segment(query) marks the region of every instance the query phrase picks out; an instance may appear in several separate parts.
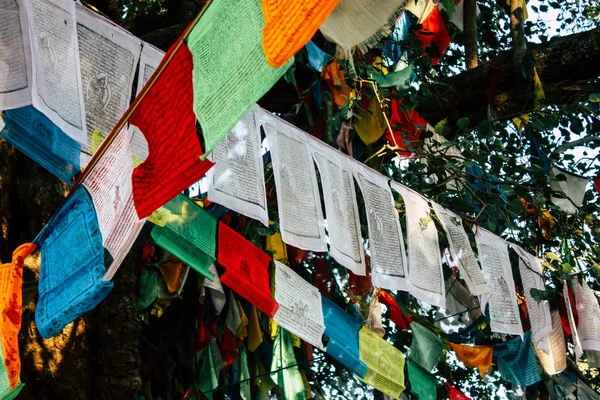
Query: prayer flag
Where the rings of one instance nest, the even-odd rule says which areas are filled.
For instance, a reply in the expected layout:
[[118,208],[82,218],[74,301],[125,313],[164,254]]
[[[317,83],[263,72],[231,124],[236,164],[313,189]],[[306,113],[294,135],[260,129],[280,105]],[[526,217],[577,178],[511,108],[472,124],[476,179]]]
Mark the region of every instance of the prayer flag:
[[387,125],[383,109],[376,97],[369,99],[365,96],[363,96],[362,101],[363,109],[358,115],[353,118],[353,127],[363,143],[369,145],[374,143],[381,138],[387,128]]
[[541,380],[534,351],[531,331],[528,331],[523,338],[518,337],[498,345],[494,346],[494,358],[495,362],[498,366],[498,370],[503,379],[515,384],[522,386],[528,386],[536,383]]
[[263,27],[265,23],[261,6],[261,0],[214,0],[203,16],[200,23],[196,24],[187,39],[187,43],[193,55],[194,69],[194,110],[201,127],[207,152],[211,152],[249,110],[279,79],[293,63],[292,59],[279,68],[273,68],[268,64],[261,44]]
[[404,383],[404,356],[399,350],[367,328],[363,326],[359,333],[359,348],[360,358],[369,367],[364,379],[364,382],[372,386],[378,390],[394,398],[399,398],[405,388]]
[[410,350],[409,358],[416,363],[429,372],[435,367],[444,347],[444,344],[438,335],[429,329],[413,321],[410,326],[413,336],[413,341]]
[[290,335],[285,329],[278,328],[273,348],[271,368],[271,377],[283,391],[284,400],[303,400],[305,397],[305,392],[303,380],[296,361]]
[[424,369],[410,358],[407,360],[408,366],[408,375],[411,386],[411,392],[417,396],[419,400],[435,400],[437,397],[437,379],[429,372]]
[[268,269],[272,259],[246,239],[222,222],[219,225],[218,240],[219,246],[218,261],[226,270],[221,277],[222,282],[269,316],[273,317],[279,306],[271,296]]
[[23,261],[38,247],[32,243],[27,243],[18,247],[13,253],[11,263],[0,265],[0,292],[1,332],[2,352],[3,358],[10,385],[10,389],[15,389],[19,385],[21,365],[19,353],[18,337],[21,326],[22,304]]
[[164,223],[162,226],[156,225],[152,230],[151,234],[157,245],[168,251],[202,275],[212,280],[215,276],[209,270],[210,266],[216,259],[216,236],[217,222],[214,217],[187,197],[181,194],[172,200],[156,212]]
[[302,1],[292,0],[262,0],[262,7],[265,23],[262,33],[262,45],[268,64],[276,68],[280,67],[312,38],[321,25],[341,0],[306,0]]
[[[451,42],[451,40],[443,19],[440,12],[437,7],[433,7],[433,8],[427,17],[423,19],[421,29],[415,32],[417,37],[421,42],[424,50],[432,47],[434,43],[440,56],[432,56],[431,59],[432,65],[437,65]],[[426,51],[423,55],[427,55]]]
[[492,362],[492,356],[494,348],[490,346],[474,346],[461,344],[457,344],[449,342],[449,344],[463,364],[468,367],[477,367],[481,376],[484,376],[490,367]]
[[359,357],[359,332],[361,328],[361,323],[343,310],[327,298],[323,297],[321,298],[325,324],[325,334],[329,339],[326,350],[326,352],[336,360],[341,363],[352,372],[361,378],[365,377],[368,367]]
[[551,197],[551,202],[563,211],[569,214],[573,214],[576,213],[583,203],[584,198],[588,182],[588,178],[574,174],[556,167],[552,167],[549,178],[550,186],[552,190],[560,193],[560,197],[554,196]]
[[321,50],[313,41],[309,41],[306,43],[306,47],[308,55],[308,60],[311,65],[316,71],[321,72],[331,57],[331,55]]
[[65,326],[86,312],[96,307],[112,289],[114,283],[101,280],[106,272],[101,230],[92,200],[85,187],[80,186],[57,212],[50,223],[41,231],[36,240],[40,247],[41,257],[39,288],[39,298],[35,313],[36,324],[43,338],[49,338],[61,331]]
[[3,353],[3,349],[0,349],[0,399],[5,400],[12,400],[17,397],[23,388],[24,384],[19,381],[17,385],[14,389],[11,389],[10,381],[6,367],[1,355]]
[[209,161],[199,159],[203,152],[196,130],[196,119],[193,111],[192,56],[186,45],[177,46],[179,42],[176,42],[163,60],[158,70],[172,57],[153,85],[147,92],[131,116],[129,122],[140,130],[148,141],[148,158],[133,171],[133,197],[138,217],[143,219],[200,179],[213,164]]
[[390,318],[396,325],[400,329],[409,329],[409,325],[412,321],[410,317],[404,314],[397,302],[392,295],[385,291],[380,289],[378,293],[379,302],[383,304],[387,307],[390,312]]
[[325,65],[321,73],[324,81],[333,95],[333,100],[335,104],[341,107],[345,106],[351,95],[351,87],[346,83],[345,76],[345,71],[340,69],[340,64],[335,60],[329,64]]
[[418,112],[403,105],[401,100],[392,99],[390,107],[391,109],[390,124],[393,132],[386,131],[386,138],[392,145],[396,144],[401,149],[397,153],[403,157],[410,157],[419,142],[421,134],[427,126],[427,121],[420,116]]
[[32,106],[27,106],[21,108],[5,111],[6,115],[4,119],[5,126],[2,130],[0,122],[0,135],[15,147],[39,164],[51,173],[68,184],[72,184],[72,179],[80,170],[80,144],[66,134],[47,117]]
[[444,385],[448,391],[449,396],[449,400],[470,400],[470,398],[466,395],[447,382],[445,382]]

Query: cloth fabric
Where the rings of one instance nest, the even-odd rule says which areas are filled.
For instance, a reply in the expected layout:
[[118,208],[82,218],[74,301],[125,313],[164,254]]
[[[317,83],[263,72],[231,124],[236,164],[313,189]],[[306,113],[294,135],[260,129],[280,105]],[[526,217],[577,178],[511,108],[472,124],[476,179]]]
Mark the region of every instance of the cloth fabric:
[[529,331],[521,338],[516,338],[498,345],[494,346],[494,361],[498,366],[498,370],[503,379],[515,384],[522,386],[528,386],[539,382],[541,379],[538,368],[533,345],[531,331]]
[[448,391],[449,399],[450,400],[470,400],[470,398],[466,395],[447,382],[445,382],[444,385]]
[[451,42],[450,37],[441,14],[437,7],[434,7],[429,14],[422,22],[421,29],[415,32],[417,37],[421,42],[424,50],[424,55],[428,55],[426,49],[435,47],[431,59],[432,65],[437,65]]
[[395,89],[398,93],[402,95],[407,93],[410,87],[411,80],[413,75],[413,65],[409,65],[406,67],[386,74],[382,74],[378,72],[372,71],[368,72],[371,79],[375,79],[380,87],[391,87]]
[[143,310],[150,306],[158,297],[158,272],[154,269],[146,269],[142,275],[140,279],[139,288],[139,295],[137,298],[137,310]]
[[[0,359],[0,399],[5,400],[13,400],[21,391],[24,385],[24,384],[17,380],[17,384],[15,388],[11,389],[11,384],[9,378],[4,359]],[[0,349],[0,358],[2,357],[3,349]]]
[[260,327],[260,324],[258,319],[258,315],[256,307],[252,306],[248,320],[249,321],[248,328],[248,350],[253,352],[259,347],[263,340],[263,333]]
[[387,40],[383,49],[383,53],[389,66],[393,67],[399,62],[403,54],[403,50],[401,44],[401,42],[409,40],[409,30],[412,24],[408,13],[403,13],[398,20]]
[[410,143],[413,148],[417,146],[421,134],[427,125],[427,121],[421,117],[417,111],[402,105],[402,100],[392,99],[390,106],[391,107],[390,124],[392,128],[392,132],[386,131],[386,138],[393,146],[394,140],[400,150],[396,153],[403,157],[410,157],[412,152],[406,142]]
[[279,261],[283,263],[287,263],[288,256],[287,253],[287,249],[285,244],[282,240],[280,232],[277,232],[273,234],[266,237],[266,250],[272,254],[274,260]]
[[22,303],[23,265],[25,259],[38,247],[32,243],[27,243],[18,247],[12,254],[12,262],[6,264],[0,265],[0,285],[1,291],[0,302],[1,320],[0,318],[1,327],[0,331],[1,335],[2,351],[3,358],[10,385],[10,389],[16,389],[19,383],[21,366],[19,352],[18,336],[21,327]]
[[272,259],[246,239],[222,222],[219,224],[218,241],[219,245],[218,262],[227,269],[221,278],[222,282],[258,308],[268,316],[273,317],[279,306],[272,296],[270,288],[268,269]]
[[385,291],[380,289],[378,292],[378,297],[380,302],[386,306],[390,312],[390,319],[396,324],[397,328],[402,329],[409,329],[412,321],[410,317],[404,314],[396,301],[391,294]]
[[[311,65],[316,71],[321,72],[332,56],[322,50],[312,41],[308,41],[306,44],[306,47],[308,55],[308,60]],[[319,104],[315,99],[315,103]]]
[[479,370],[480,376],[484,376],[490,367],[492,362],[494,348],[490,346],[473,346],[448,342],[449,344],[463,364],[468,367],[477,367]]
[[340,69],[340,65],[336,60],[326,65],[323,69],[321,74],[326,84],[333,95],[333,100],[335,104],[341,107],[345,106],[351,94],[351,89],[346,82],[345,77],[345,71]]
[[305,400],[305,389],[301,374],[297,365],[289,332],[279,327],[274,343],[273,350],[273,356],[270,370],[271,371],[271,377],[282,390],[283,394],[284,400]]
[[411,386],[411,392],[417,396],[419,400],[435,400],[437,397],[437,391],[436,387],[437,383],[437,379],[429,372],[424,369],[411,359],[407,359],[408,367],[408,375]]
[[104,260],[104,250],[98,221],[92,200],[85,188],[81,186],[76,190],[55,215],[50,223],[44,227],[36,239],[41,251],[41,258],[39,286],[39,300],[37,304],[35,318],[38,329],[43,338],[51,338],[76,318],[96,307],[112,289],[114,283],[101,280],[106,271]]
[[32,106],[28,106],[5,111],[6,115],[4,119],[5,125],[4,129],[0,129],[0,136],[51,173],[68,184],[72,184],[72,179],[80,170],[80,157],[81,145],[52,123],[49,118]]
[[144,135],[148,144],[148,156],[144,162],[134,169],[132,178],[134,203],[139,217],[144,218],[199,180],[214,165],[209,161],[199,159],[203,152],[196,130],[196,118],[193,111],[192,56],[185,44],[176,49],[177,41],[162,61],[159,71],[172,56],[172,58],[129,119],[130,123],[138,128]]
[[209,345],[205,350],[204,359],[201,368],[198,381],[198,388],[208,399],[212,400],[213,398],[214,391],[219,385],[218,380],[218,376],[214,360],[213,348]]
[[569,214],[573,214],[577,212],[578,208],[582,205],[586,189],[588,182],[588,178],[573,174],[569,172],[553,166],[550,171],[549,179],[551,189],[558,192],[562,192],[564,197],[551,196],[551,201],[563,211]]
[[353,127],[363,143],[369,145],[374,143],[381,138],[387,128],[387,125],[383,111],[379,102],[376,98],[368,99],[363,97],[363,109],[358,116],[353,118]]
[[361,328],[361,323],[328,299],[323,296],[321,297],[324,319],[326,328],[324,333],[329,339],[326,350],[327,354],[342,364],[352,372],[358,376],[364,379],[368,369],[367,365],[360,359],[359,352],[359,332]]
[[303,47],[314,35],[321,25],[341,0],[307,0],[303,1],[289,0],[262,0],[262,7],[265,23],[262,33],[262,45],[268,64],[275,68],[281,67],[291,57]]
[[410,350],[409,358],[413,361],[418,364],[424,369],[430,372],[435,367],[444,347],[444,344],[439,336],[429,329],[413,321],[410,325],[413,337],[413,341]]
[[293,63],[293,58],[279,68],[274,68],[268,64],[261,44],[264,22],[261,0],[214,0],[201,19],[202,23],[197,23],[186,40],[193,55],[194,110],[201,127],[207,152],[211,152],[225,137],[235,125],[249,110],[279,79]]
[[403,0],[341,0],[339,4],[321,26],[320,30],[328,40],[335,42],[343,48],[348,50],[356,46],[364,53],[389,34],[402,12],[407,1]]
[[210,266],[216,259],[216,238],[217,222],[213,216],[182,194],[176,197],[157,211],[161,214],[161,221],[165,221],[163,226],[157,225],[152,229],[151,235],[157,245],[168,251],[202,275],[211,280],[215,277],[209,270]]

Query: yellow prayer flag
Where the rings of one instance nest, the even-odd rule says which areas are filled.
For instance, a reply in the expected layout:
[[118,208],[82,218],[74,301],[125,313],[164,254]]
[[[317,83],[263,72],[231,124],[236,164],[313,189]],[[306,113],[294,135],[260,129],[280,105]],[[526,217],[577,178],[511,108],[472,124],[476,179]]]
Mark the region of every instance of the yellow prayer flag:
[[263,334],[261,330],[256,309],[253,305],[252,308],[249,319],[248,334],[248,348],[252,353],[257,349],[262,342],[263,338]]

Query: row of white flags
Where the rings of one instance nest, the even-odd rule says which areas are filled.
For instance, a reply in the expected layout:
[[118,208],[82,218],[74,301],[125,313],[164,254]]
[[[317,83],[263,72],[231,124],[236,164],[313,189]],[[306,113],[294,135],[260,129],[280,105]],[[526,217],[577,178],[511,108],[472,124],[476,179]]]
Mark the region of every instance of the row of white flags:
[[[140,61],[137,89],[138,93],[158,66],[164,53],[105,18],[72,0],[0,0],[0,13],[2,21],[2,30],[0,34],[0,110],[9,110],[31,105],[44,114],[65,133],[82,145],[82,166],[86,165],[92,152],[92,140],[94,129],[106,136],[112,130],[129,106],[137,66]],[[132,151],[141,161],[147,157],[147,146],[143,135],[133,127]]]
[[[483,311],[488,303],[492,331],[506,334],[523,335],[508,249],[509,245],[519,255],[519,269],[536,347],[548,357],[561,352],[562,327],[552,315],[548,301],[537,302],[531,295],[531,289],[545,290],[541,261],[523,249],[482,228],[475,230],[478,257],[473,250],[459,216],[404,186],[373,170],[255,105],[210,155],[216,164],[208,173],[208,199],[234,211],[258,220],[267,226],[269,221],[263,168],[261,126],[265,133],[271,156],[276,188],[280,229],[283,241],[301,249],[319,252],[327,251],[338,263],[359,275],[366,275],[366,265],[354,181],[362,193],[368,227],[368,245],[372,278],[375,285],[386,289],[408,291],[416,298],[431,305],[445,308],[446,295],[438,233],[432,218],[432,208],[448,236],[450,254],[473,296],[479,296]],[[584,282],[583,286],[576,282],[577,305],[591,318],[580,318],[577,329],[582,350],[600,350],[600,310],[594,294]],[[406,249],[392,190],[403,197],[406,213],[407,249]],[[320,174],[323,196],[323,211],[316,171]]]

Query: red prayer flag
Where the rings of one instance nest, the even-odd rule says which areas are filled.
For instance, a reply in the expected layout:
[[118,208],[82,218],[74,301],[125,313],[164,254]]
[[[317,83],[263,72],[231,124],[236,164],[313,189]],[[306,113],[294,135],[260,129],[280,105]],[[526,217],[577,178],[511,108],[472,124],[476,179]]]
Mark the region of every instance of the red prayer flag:
[[272,318],[280,305],[271,297],[268,269],[271,261],[270,257],[228,226],[221,222],[218,231],[218,261],[226,270],[220,281]]
[[470,398],[451,385],[447,382],[445,382],[444,385],[448,391],[449,393],[449,400],[471,400]]
[[140,218],[146,217],[197,181],[209,170],[213,163],[207,160],[199,160],[203,152],[196,129],[196,118],[193,110],[192,55],[184,43],[177,49],[171,48],[161,64],[167,60],[172,52],[175,52],[171,60],[142,100],[131,116],[129,122],[139,128],[144,135],[148,143],[149,154],[147,159],[133,171],[133,197],[137,213]]
[[233,335],[228,328],[224,327],[223,339],[221,345],[221,352],[223,360],[227,365],[231,365],[236,360],[237,356],[237,349],[235,340]]
[[413,321],[410,317],[404,314],[395,300],[389,293],[383,290],[378,290],[378,298],[379,302],[387,306],[390,311],[390,318],[396,325],[400,329],[410,329],[410,323]]
[[[433,7],[433,8],[429,15],[423,20],[421,29],[415,32],[417,38],[421,41],[423,49],[426,49],[432,47],[432,43],[435,43],[439,51],[441,57],[445,52],[451,42],[451,40],[441,14],[437,7]],[[432,58],[432,65],[437,65],[440,59],[441,58]]]
[[594,186],[597,192],[600,193],[600,177],[597,177],[593,179]]
[[393,134],[396,143],[400,149],[405,151],[397,151],[398,155],[405,157],[410,157],[412,153],[403,141],[408,141],[414,148],[418,142],[423,128],[427,126],[427,121],[416,111],[412,109],[402,110],[402,100],[393,99],[391,102],[391,109],[390,124],[392,128],[392,134],[387,129],[385,137],[392,145],[394,141],[391,135]]

